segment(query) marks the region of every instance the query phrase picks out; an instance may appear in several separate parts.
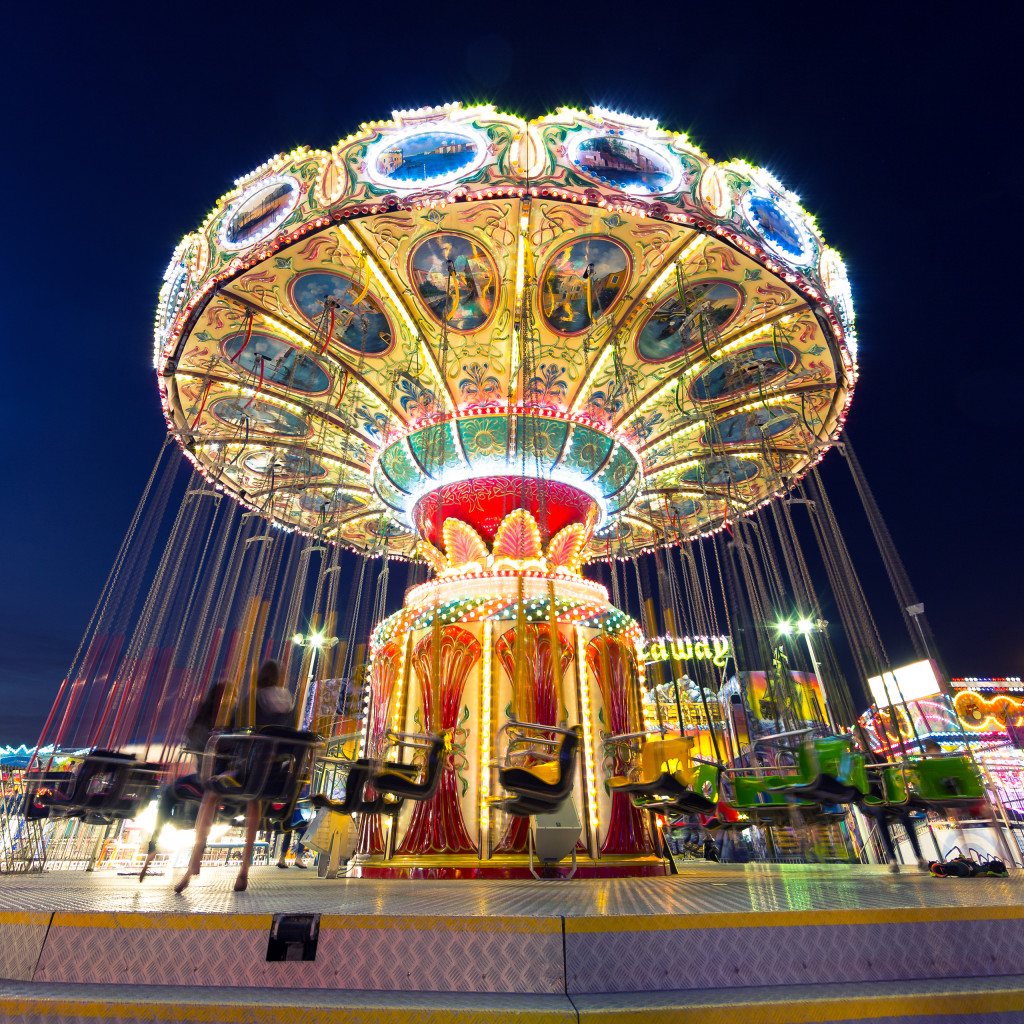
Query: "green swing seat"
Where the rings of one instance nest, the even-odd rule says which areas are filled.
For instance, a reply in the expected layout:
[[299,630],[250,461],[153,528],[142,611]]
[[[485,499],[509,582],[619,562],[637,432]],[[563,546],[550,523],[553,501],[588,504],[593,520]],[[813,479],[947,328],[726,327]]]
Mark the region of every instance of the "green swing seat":
[[928,805],[944,807],[967,807],[988,800],[979,772],[971,758],[964,756],[953,757],[909,758],[907,773],[912,785],[914,800]]

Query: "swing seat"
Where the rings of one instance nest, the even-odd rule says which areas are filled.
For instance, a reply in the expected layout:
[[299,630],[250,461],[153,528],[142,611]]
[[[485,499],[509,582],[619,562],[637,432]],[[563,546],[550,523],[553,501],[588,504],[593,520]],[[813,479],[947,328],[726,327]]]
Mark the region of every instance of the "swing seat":
[[109,824],[114,821],[134,818],[153,797],[158,787],[160,765],[138,761],[133,755],[98,749],[86,756],[75,773],[62,786],[56,785],[45,793],[37,793],[36,802],[48,808],[48,817],[78,817],[87,824]]
[[635,781],[619,775],[608,780],[610,790],[647,795],[657,793],[686,792],[691,787],[692,777],[690,755],[694,740],[686,737],[679,737],[669,740],[649,740],[645,742],[641,751],[641,764],[639,776]]
[[674,801],[673,808],[682,814],[710,814],[716,811],[719,801],[719,766],[700,762],[692,776],[691,786],[683,795]]
[[899,765],[889,765],[882,767],[878,773],[883,795],[878,795],[869,791],[859,802],[865,809],[887,808],[897,809],[906,808],[910,801],[910,795],[907,788],[905,773]]
[[711,814],[718,808],[718,765],[701,763],[685,785],[678,781],[681,773],[669,778],[673,784],[662,789],[651,787],[645,792],[629,791],[634,806],[640,809],[668,815]]
[[[321,809],[325,808],[344,815],[381,812],[385,802],[382,795],[368,801],[364,799],[364,791],[376,762],[368,758],[360,758],[352,762],[346,781],[344,799],[336,800],[323,793],[313,794],[310,799],[314,808]],[[404,774],[411,780],[415,780],[419,774],[419,767],[411,764],[389,763],[388,770]]]
[[550,813],[557,809],[563,801],[559,800],[552,801],[537,799],[531,799],[518,796],[492,799],[489,803],[490,807],[498,808],[513,816],[518,817],[528,818],[538,814]]
[[799,746],[796,777],[782,780],[782,785],[773,788],[785,796],[809,798],[813,802],[841,804],[852,803],[864,796],[867,789],[863,755],[853,753],[849,737],[819,737],[806,740]]
[[[272,823],[290,821],[294,807],[307,778],[318,739],[317,734],[279,726],[267,726],[257,733],[225,734],[216,737],[203,760],[203,784],[205,789],[238,804],[262,801],[269,805],[265,818]],[[230,758],[229,769],[212,775],[212,766],[222,767],[224,757]]]
[[345,793],[342,800],[336,800],[330,797],[325,793],[319,793],[311,795],[311,804],[316,809],[328,809],[337,813],[345,815],[357,813],[363,801],[363,791],[368,780],[373,762],[366,758],[360,758],[352,763],[345,781]]
[[969,807],[987,800],[982,780],[972,760],[968,756],[948,757],[910,758],[907,773],[913,788],[915,801],[929,806],[950,807]]
[[775,822],[788,815],[789,805],[781,790],[782,776],[760,776],[738,775],[732,778],[733,796],[731,800],[725,800],[726,806],[740,814],[746,814],[752,821]]
[[385,763],[386,768],[373,774],[369,784],[384,797],[389,796],[417,801],[427,801],[433,798],[439,785],[446,757],[447,734],[421,736],[422,743],[410,744],[399,741],[399,745],[427,745],[427,752],[422,769],[413,764]]
[[[552,752],[542,754],[549,759],[539,765],[504,767],[499,769],[499,782],[503,789],[517,797],[521,797],[528,801],[537,801],[557,805],[571,790],[573,777],[582,731],[579,725],[567,730],[560,730],[553,727],[536,726],[549,732],[560,733],[560,739]],[[557,770],[552,780],[552,764]]]

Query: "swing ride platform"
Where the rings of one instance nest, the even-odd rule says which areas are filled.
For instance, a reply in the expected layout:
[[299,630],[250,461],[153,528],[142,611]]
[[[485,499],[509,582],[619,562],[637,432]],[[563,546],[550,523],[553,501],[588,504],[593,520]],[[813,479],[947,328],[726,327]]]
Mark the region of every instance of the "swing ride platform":
[[1020,1021],[1024,1012],[1024,895],[1019,879],[936,879],[909,869],[895,876],[880,868],[838,865],[707,865],[683,866],[679,876],[555,881],[323,880],[295,870],[252,869],[249,892],[234,894],[232,869],[206,869],[182,896],[174,895],[167,875],[146,880],[81,872],[7,876],[0,881],[0,1017],[8,1021],[272,1021],[464,1021],[744,1021]]

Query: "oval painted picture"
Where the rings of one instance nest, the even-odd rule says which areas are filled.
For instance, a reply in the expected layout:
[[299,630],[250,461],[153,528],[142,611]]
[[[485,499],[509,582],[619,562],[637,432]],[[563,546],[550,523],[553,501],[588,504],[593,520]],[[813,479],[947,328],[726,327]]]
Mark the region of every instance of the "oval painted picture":
[[324,493],[320,489],[310,488],[301,492],[299,499],[299,504],[302,509],[317,515],[332,516],[345,513],[365,506],[366,499],[341,491]]
[[696,465],[682,474],[681,481],[694,484],[705,483],[712,486],[724,486],[729,483],[740,483],[754,478],[758,473],[758,466],[755,462],[730,456],[726,458],[715,458]]
[[606,238],[588,237],[567,244],[558,249],[548,263],[541,277],[539,301],[543,318],[552,330],[563,335],[572,335],[584,332],[616,303],[625,290],[629,279],[629,257],[621,245]]
[[[692,282],[685,291],[686,303],[681,302],[678,294],[674,294],[656,307],[638,333],[636,343],[637,355],[646,362],[659,362],[672,359],[703,345],[701,330],[703,320],[698,314],[702,309],[710,319],[714,329],[721,330],[734,319],[742,304],[743,294],[737,286],[725,281]],[[703,325],[706,336],[708,329],[706,321]]]
[[322,476],[326,472],[323,466],[306,456],[290,452],[279,453],[263,450],[248,455],[244,461],[246,468],[260,475],[268,476],[273,472],[276,477],[289,476]]
[[381,305],[375,297],[366,292],[364,286],[339,273],[315,271],[298,275],[290,285],[292,301],[304,318],[318,330],[332,331],[332,340],[353,353],[369,355],[382,355],[391,349],[394,338],[393,328]]
[[613,132],[607,135],[585,138],[574,147],[572,158],[580,172],[604,184],[609,184],[630,192],[657,193],[671,189],[678,177],[678,172],[670,158],[648,146]]
[[690,388],[690,397],[697,401],[712,401],[746,392],[773,381],[788,371],[798,361],[797,353],[787,346],[781,345],[777,348],[770,344],[752,346],[720,359],[694,381]]
[[803,263],[808,261],[812,255],[811,239],[806,230],[772,197],[752,188],[744,197],[744,206],[748,219],[757,232],[768,245],[785,258],[793,262]]
[[221,232],[221,244],[227,248],[242,248],[267,236],[290,214],[298,199],[299,191],[298,183],[288,177],[269,183],[255,186],[241,201],[229,217]]
[[490,318],[495,308],[498,289],[498,275],[495,263],[489,252],[474,240],[461,235],[445,233],[431,236],[416,245],[409,259],[411,281],[430,315],[439,323],[446,321],[450,329],[461,332],[470,332],[481,328]]
[[695,517],[702,512],[702,505],[696,500],[687,498],[683,499],[669,500],[665,508],[669,516],[674,519],[687,519]]
[[254,332],[245,345],[245,332],[239,332],[224,340],[223,350],[227,357],[234,360],[237,366],[258,377],[262,369],[263,379],[279,386],[306,393],[319,393],[327,390],[331,381],[318,363],[292,345],[278,338]]
[[[797,419],[795,415],[785,412],[763,408],[759,408],[727,417],[719,422],[717,432],[723,444],[738,444],[759,442],[763,436],[775,436],[789,429]],[[705,432],[704,441],[709,447],[719,440],[714,432]]]
[[235,426],[244,427],[248,424],[250,430],[266,431],[281,435],[294,437],[305,436],[308,431],[308,425],[301,417],[272,403],[240,397],[218,399],[211,407],[215,416],[223,421]]
[[481,151],[477,141],[468,135],[450,131],[427,131],[386,142],[372,157],[372,171],[376,176],[393,182],[404,183],[445,180],[457,176],[476,163]]

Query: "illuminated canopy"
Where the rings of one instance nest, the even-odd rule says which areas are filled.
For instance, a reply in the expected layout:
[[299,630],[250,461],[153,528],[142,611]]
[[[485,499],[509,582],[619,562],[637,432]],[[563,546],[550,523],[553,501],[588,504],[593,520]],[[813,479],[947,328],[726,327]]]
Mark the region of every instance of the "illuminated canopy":
[[441,485],[527,475],[574,489],[595,505],[584,561],[709,532],[774,497],[819,458],[840,430],[855,376],[853,309],[843,264],[793,197],[769,173],[741,162],[716,164],[686,139],[647,121],[595,109],[588,114],[566,109],[530,122],[486,108],[452,104],[371,122],[327,152],[302,148],[280,155],[238,181],[199,228],[182,240],[167,271],[156,319],[156,363],[168,425],[207,477],[286,528],[314,532],[359,550],[413,556],[417,501],[446,501]]

